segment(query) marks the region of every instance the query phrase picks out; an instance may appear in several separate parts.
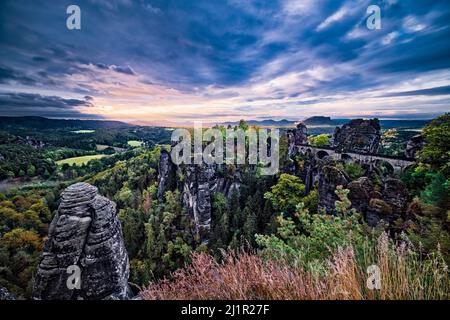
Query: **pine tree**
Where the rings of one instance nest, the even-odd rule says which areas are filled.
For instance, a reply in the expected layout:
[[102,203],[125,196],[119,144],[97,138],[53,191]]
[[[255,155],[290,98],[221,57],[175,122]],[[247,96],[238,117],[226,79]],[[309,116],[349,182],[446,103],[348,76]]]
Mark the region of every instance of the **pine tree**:
[[254,236],[257,231],[256,229],[257,227],[257,220],[255,212],[253,211],[248,207],[246,207],[243,212],[243,213],[245,217],[245,222],[243,228],[243,234],[245,238],[249,243],[253,247],[255,243],[254,239]]

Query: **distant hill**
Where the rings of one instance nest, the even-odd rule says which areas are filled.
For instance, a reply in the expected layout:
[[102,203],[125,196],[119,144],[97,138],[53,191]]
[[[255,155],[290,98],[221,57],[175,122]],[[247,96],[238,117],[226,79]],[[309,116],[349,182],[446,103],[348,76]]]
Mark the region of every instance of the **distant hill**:
[[[276,120],[269,119],[267,120],[245,120],[246,123],[250,125],[264,127],[264,126],[279,127],[294,126],[296,122],[295,121],[287,120],[288,119]],[[230,125],[234,126],[239,124],[239,120],[234,122],[226,122],[222,124],[224,125]]]
[[314,116],[309,118],[308,118],[303,121],[302,121],[305,125],[316,126],[334,126],[338,124],[329,117],[323,116]]
[[130,127],[130,125],[126,123],[118,121],[88,120],[76,120],[56,119],[52,119],[41,117],[30,116],[22,117],[6,117],[2,116],[0,119],[0,127],[4,128],[9,127],[18,127],[40,129],[65,129],[65,128],[81,130],[93,130],[103,128],[111,128]]

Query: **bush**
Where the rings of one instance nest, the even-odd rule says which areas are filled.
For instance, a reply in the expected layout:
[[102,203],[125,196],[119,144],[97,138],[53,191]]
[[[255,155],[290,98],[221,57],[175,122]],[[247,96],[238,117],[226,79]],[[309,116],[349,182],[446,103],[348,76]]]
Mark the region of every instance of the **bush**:
[[330,138],[327,134],[319,134],[321,135],[313,136],[308,136],[308,144],[314,146],[319,147],[326,146],[330,144],[329,142]]
[[351,179],[357,179],[363,176],[364,175],[364,171],[360,164],[354,163],[348,163],[344,165],[344,171],[348,174]]

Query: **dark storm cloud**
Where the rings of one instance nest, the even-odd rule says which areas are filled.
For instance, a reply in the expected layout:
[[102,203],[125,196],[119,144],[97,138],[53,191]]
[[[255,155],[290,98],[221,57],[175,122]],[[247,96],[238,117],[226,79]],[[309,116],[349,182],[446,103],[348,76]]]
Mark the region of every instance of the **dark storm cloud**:
[[385,97],[391,97],[410,96],[417,96],[424,95],[433,96],[446,95],[450,95],[450,86],[440,86],[442,87],[437,87],[425,89],[400,92],[389,93],[382,96]]
[[34,79],[26,75],[22,72],[8,67],[4,67],[0,66],[0,84],[3,83],[7,83],[12,81],[30,85],[35,83]]
[[131,67],[127,66],[112,66],[112,69],[117,72],[130,75],[135,75],[135,73]]
[[0,108],[8,108],[15,107],[22,108],[35,107],[39,109],[50,108],[59,108],[70,109],[81,106],[88,107],[92,106],[89,101],[93,98],[89,97],[86,97],[85,100],[73,99],[65,99],[60,97],[54,96],[43,96],[39,94],[25,93],[0,93]]
[[98,118],[98,116],[88,114],[84,114],[78,111],[76,107],[92,107],[91,99],[93,98],[87,96],[84,100],[74,99],[66,99],[55,96],[44,96],[39,94],[23,93],[0,93],[0,116],[40,116],[64,118]]
[[[259,98],[253,97],[246,101],[294,98],[309,94],[319,97],[337,93],[350,94],[361,90],[386,89],[425,73],[450,70],[450,27],[450,10],[447,0],[418,1],[408,0],[379,0],[308,1],[304,0],[244,1],[233,0],[221,1],[200,0],[194,1],[132,0],[77,0],[82,12],[82,30],[68,31],[65,24],[67,2],[39,0],[25,3],[13,0],[2,0],[0,15],[0,84],[16,84],[41,88],[53,88],[88,96],[100,94],[93,84],[103,82],[98,73],[114,71],[119,74],[137,76],[142,84],[162,84],[183,92],[195,92],[209,86],[224,87],[249,86],[255,83],[263,83],[291,72],[302,72],[318,66],[332,72],[324,77],[314,78],[296,91],[279,88]],[[369,31],[365,26],[366,8],[370,4],[378,4],[382,7],[383,30]],[[447,90],[437,89],[433,91],[401,93],[397,96],[446,94]],[[232,91],[223,93],[204,93],[205,98],[227,98],[239,96]],[[68,82],[67,77],[82,75],[92,80],[75,84]],[[48,102],[61,105],[67,103],[62,100]]]

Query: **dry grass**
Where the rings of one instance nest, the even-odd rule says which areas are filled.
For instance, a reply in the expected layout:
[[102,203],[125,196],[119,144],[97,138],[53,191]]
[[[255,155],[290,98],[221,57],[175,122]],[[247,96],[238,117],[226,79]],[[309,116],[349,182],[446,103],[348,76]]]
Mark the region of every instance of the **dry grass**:
[[440,257],[433,256],[423,262],[404,245],[390,246],[386,236],[381,236],[377,245],[366,253],[368,257],[372,255],[381,271],[381,290],[369,290],[366,285],[367,277],[366,269],[369,264],[369,260],[358,263],[352,247],[337,249],[329,261],[326,275],[320,276],[298,268],[293,268],[282,261],[267,261],[257,255],[244,252],[226,254],[223,263],[218,263],[210,256],[204,253],[193,253],[192,264],[174,273],[171,280],[165,279],[151,285],[140,293],[144,299],[165,299],[169,300],[182,299],[201,300],[205,299],[244,300],[330,300],[389,299],[450,299],[450,288],[447,268]]

